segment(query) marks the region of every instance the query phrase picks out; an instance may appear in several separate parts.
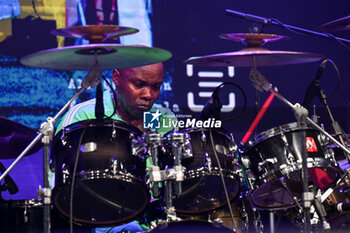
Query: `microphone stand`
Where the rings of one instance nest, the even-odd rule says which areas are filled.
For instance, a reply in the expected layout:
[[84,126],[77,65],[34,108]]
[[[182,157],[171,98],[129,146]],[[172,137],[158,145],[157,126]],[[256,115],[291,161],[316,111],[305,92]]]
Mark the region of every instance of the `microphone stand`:
[[225,10],[226,14],[227,15],[244,19],[255,22],[256,23],[264,25],[269,25],[271,24],[290,29],[299,32],[304,33],[310,35],[326,38],[343,42],[350,43],[350,40],[345,39],[340,37],[333,36],[332,34],[326,33],[322,33],[293,26],[285,24],[278,22],[271,18],[266,18],[254,15],[244,13],[228,9]]
[[51,199],[51,190],[49,186],[49,148],[51,140],[53,137],[54,129],[54,125],[57,120],[69,107],[82,92],[91,86],[92,87],[96,86],[100,80],[98,79],[102,74],[102,70],[97,61],[97,56],[95,56],[95,63],[93,67],[92,67],[82,83],[82,87],[78,89],[74,96],[64,105],[54,117],[49,116],[46,120],[46,122],[42,123],[39,129],[39,133],[32,141],[22,152],[0,177],[0,183],[16,165],[31,149],[39,140],[42,140],[44,148],[43,147],[44,165],[44,187],[39,186],[38,197],[42,198],[44,206],[43,210],[44,232],[50,233],[51,231],[50,211]]

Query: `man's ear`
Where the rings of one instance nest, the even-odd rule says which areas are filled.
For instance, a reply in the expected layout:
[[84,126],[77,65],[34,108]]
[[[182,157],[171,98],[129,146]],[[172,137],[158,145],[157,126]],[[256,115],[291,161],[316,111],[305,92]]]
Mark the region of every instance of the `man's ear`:
[[120,77],[120,72],[116,69],[114,69],[113,72],[112,76],[114,84],[117,86],[119,85]]

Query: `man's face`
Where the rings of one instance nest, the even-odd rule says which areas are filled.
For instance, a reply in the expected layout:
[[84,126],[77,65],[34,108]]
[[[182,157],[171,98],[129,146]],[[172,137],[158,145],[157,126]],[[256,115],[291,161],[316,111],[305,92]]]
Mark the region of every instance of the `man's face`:
[[131,69],[125,69],[118,71],[113,71],[113,79],[117,87],[118,111],[119,109],[133,118],[142,118],[143,112],[149,110],[152,106],[158,97],[163,80],[163,65],[160,63],[154,64],[140,67],[136,67]]

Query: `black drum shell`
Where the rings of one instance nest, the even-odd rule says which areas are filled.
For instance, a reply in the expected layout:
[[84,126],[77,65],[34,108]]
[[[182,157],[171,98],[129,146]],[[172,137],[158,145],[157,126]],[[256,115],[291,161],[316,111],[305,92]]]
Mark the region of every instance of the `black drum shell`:
[[[73,222],[79,225],[96,226],[109,226],[123,224],[136,218],[143,213],[150,200],[150,193],[145,183],[145,178],[146,172],[144,159],[132,154],[132,140],[140,137],[142,133],[137,129],[123,122],[111,120],[106,120],[102,123],[92,120],[87,120],[70,125],[66,127],[56,135],[54,141],[51,152],[55,173],[55,187],[53,191],[53,199],[54,205],[64,217],[69,218],[70,206],[69,202],[73,168],[79,146],[79,157],[76,171],[73,204]],[[78,144],[81,138],[81,145]]]

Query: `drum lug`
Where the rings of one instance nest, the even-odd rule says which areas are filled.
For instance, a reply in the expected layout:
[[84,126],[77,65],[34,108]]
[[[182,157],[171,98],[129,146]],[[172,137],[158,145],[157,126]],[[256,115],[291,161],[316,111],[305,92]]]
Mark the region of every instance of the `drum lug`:
[[249,159],[250,158],[245,157],[247,156],[242,156],[241,159],[241,161],[244,167],[248,169],[251,167],[251,163]]
[[287,154],[287,159],[290,164],[293,164],[294,162],[294,156],[292,154],[291,148],[284,133],[283,134],[283,130],[280,126],[279,129],[281,135],[281,139],[286,148],[288,149]]
[[62,132],[62,134],[60,138],[61,140],[62,145],[64,146],[68,145],[67,144],[66,129],[63,129]]
[[201,134],[200,139],[201,137],[202,146],[206,144],[207,140],[207,138],[204,131],[202,129]]
[[193,157],[192,148],[191,142],[190,141],[190,137],[188,133],[185,133],[185,142],[183,148],[183,153],[182,157],[185,158],[189,158]]
[[228,143],[228,147],[231,153],[235,153],[237,151],[238,147],[236,143],[235,142],[234,137],[232,133],[230,133],[230,142]]
[[116,135],[117,137],[116,132],[116,126],[114,121],[113,120],[112,127],[112,134],[111,135],[112,139],[116,139]]
[[258,163],[258,167],[259,171],[261,171],[265,168],[262,167],[266,167],[266,166],[269,162],[269,164],[273,164],[277,163],[277,158],[268,158],[263,161]]
[[112,159],[112,163],[110,167],[110,170],[113,175],[115,175],[119,173],[121,171],[125,172],[124,169],[123,163],[114,158]]
[[66,184],[68,181],[70,175],[69,166],[64,163],[62,166],[63,184]]
[[212,162],[210,157],[208,153],[205,153],[206,165],[206,166],[208,169],[210,173],[212,169]]

